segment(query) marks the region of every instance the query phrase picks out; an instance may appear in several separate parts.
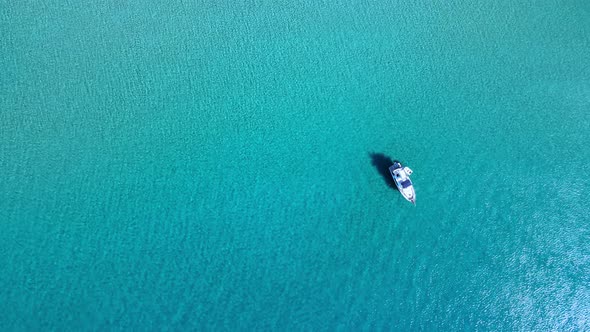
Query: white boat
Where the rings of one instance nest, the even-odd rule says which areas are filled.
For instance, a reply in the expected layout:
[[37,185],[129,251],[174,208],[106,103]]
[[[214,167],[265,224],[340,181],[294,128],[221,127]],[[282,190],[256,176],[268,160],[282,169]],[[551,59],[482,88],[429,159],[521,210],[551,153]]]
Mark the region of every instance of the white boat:
[[402,167],[401,163],[395,161],[393,165],[388,168],[398,189],[405,199],[415,204],[416,197],[414,188],[409,176],[412,174],[412,170],[408,167]]

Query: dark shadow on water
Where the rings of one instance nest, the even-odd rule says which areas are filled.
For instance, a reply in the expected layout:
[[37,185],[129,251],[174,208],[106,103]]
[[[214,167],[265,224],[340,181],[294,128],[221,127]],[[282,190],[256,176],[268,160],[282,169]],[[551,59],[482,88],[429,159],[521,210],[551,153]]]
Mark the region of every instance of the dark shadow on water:
[[369,153],[371,160],[372,165],[375,167],[387,185],[394,190],[398,190],[396,185],[389,171],[389,167],[395,162],[391,158],[381,153]]

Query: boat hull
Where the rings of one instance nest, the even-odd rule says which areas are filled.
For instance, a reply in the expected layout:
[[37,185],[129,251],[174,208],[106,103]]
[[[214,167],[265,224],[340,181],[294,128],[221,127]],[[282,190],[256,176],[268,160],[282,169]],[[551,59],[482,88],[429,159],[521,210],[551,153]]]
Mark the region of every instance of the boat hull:
[[392,177],[398,189],[402,195],[406,200],[415,204],[416,199],[415,192],[413,185],[407,173],[400,163],[396,162],[395,161],[394,165],[390,166],[389,170]]

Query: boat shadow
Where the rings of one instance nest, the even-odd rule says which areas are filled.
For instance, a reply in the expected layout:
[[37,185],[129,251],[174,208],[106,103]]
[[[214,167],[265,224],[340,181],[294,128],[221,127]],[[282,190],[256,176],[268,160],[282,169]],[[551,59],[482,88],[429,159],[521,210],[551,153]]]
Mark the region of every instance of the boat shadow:
[[371,160],[372,165],[374,166],[381,176],[387,185],[392,189],[399,191],[389,171],[389,167],[395,162],[390,157],[385,155],[381,153],[369,153]]

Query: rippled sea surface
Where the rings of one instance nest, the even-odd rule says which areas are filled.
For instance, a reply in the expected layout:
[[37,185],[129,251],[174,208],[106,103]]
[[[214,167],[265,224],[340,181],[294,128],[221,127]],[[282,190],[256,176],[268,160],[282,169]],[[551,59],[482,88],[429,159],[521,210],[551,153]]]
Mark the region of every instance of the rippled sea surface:
[[[5,330],[262,330],[576,330],[590,330],[590,3],[583,1],[533,3],[449,1],[429,5],[406,1],[165,1],[55,1],[0,1],[0,329]],[[417,197],[416,208],[391,187],[386,174],[390,161],[398,159],[412,168]]]

